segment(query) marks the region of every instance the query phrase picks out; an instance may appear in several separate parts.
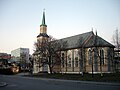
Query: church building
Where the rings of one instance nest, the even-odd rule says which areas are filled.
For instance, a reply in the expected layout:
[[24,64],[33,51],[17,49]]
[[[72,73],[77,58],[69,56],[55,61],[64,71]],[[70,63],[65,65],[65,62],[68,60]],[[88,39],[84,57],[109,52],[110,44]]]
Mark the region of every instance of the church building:
[[[52,71],[59,73],[93,73],[108,73],[113,72],[113,62],[114,50],[114,46],[105,40],[101,37],[97,35],[97,32],[95,33],[92,31],[88,32],[87,32],[80,34],[74,36],[68,37],[58,40],[58,42],[66,42],[66,46],[60,51],[61,53],[61,62],[58,67],[53,68],[54,70]],[[42,24],[40,26],[40,33],[37,37],[37,41],[41,42],[42,41],[46,40],[50,37],[47,34],[47,26],[45,22],[45,12],[43,12]],[[49,72],[48,66],[46,65],[39,67],[39,64],[35,61],[37,60],[37,56],[36,55],[34,62],[34,64],[33,73],[37,73],[41,71]]]

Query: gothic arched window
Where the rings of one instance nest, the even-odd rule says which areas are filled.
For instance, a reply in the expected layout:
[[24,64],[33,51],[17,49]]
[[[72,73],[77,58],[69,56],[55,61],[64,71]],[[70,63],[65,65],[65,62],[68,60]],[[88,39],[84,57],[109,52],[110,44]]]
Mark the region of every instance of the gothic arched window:
[[74,52],[74,63],[75,61],[74,66],[77,67],[79,66],[79,58],[78,49],[75,49]]
[[102,48],[100,51],[100,55],[101,61],[100,61],[103,66],[104,64],[104,50]]
[[67,55],[67,66],[69,67],[73,66],[70,64],[72,64],[72,60],[71,62],[72,58],[72,54],[71,50],[68,50]]
[[92,63],[92,53],[91,49],[88,49],[88,64],[91,65]]

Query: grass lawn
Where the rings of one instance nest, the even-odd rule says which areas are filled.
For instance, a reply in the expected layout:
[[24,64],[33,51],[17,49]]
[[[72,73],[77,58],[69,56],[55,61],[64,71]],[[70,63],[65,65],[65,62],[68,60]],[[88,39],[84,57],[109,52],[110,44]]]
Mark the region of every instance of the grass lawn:
[[80,74],[62,74],[64,75],[60,74],[46,74],[40,73],[38,74],[31,75],[27,75],[25,76],[35,77],[40,78],[38,77],[43,78],[47,78],[60,79],[73,80],[88,81],[104,82],[111,82],[112,84],[112,82],[116,83],[120,83],[120,73],[113,73],[103,74],[102,78],[100,75],[101,74],[94,74],[92,78],[92,74],[84,74],[83,76]]

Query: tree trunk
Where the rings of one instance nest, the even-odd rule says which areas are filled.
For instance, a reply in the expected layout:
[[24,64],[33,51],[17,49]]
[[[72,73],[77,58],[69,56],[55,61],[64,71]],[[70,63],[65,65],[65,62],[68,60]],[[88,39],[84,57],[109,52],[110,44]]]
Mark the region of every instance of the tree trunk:
[[100,58],[100,68],[101,76],[103,76],[102,71],[102,64],[101,55]]
[[52,65],[51,56],[49,56],[49,61],[48,62],[50,74],[52,74],[53,70],[52,69]]
[[50,74],[52,74],[52,68],[50,64],[49,66]]

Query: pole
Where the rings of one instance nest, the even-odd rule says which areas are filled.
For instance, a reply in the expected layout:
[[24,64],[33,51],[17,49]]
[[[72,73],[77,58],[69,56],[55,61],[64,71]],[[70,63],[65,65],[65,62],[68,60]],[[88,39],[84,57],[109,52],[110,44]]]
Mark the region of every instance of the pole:
[[92,57],[92,78],[93,76],[93,55]]
[[[103,76],[102,71],[102,65],[101,54],[100,57],[100,68],[101,76]],[[100,51],[100,53],[101,53],[101,52]]]

